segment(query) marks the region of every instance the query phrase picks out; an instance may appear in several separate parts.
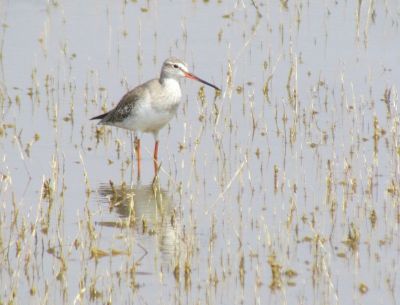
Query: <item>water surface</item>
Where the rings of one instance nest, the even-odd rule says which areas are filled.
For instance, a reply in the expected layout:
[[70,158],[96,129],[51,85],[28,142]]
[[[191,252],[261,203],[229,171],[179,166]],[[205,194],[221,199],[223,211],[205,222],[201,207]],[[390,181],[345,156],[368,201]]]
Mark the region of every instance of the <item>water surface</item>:
[[[398,84],[400,59],[398,3],[394,2],[356,1],[278,1],[121,1],[113,3],[105,1],[1,1],[0,6],[1,25],[0,114],[0,284],[0,303],[65,304],[397,304],[399,285],[397,280],[399,239],[399,133]],[[112,108],[127,90],[148,79],[158,76],[162,62],[171,54],[184,59],[194,73],[222,88],[220,97],[212,89],[190,81],[182,81],[183,97],[177,116],[161,133],[159,178],[154,180],[152,158],[153,140],[151,135],[142,135],[143,159],[141,180],[136,179],[131,133],[120,129],[97,126],[90,118]]]

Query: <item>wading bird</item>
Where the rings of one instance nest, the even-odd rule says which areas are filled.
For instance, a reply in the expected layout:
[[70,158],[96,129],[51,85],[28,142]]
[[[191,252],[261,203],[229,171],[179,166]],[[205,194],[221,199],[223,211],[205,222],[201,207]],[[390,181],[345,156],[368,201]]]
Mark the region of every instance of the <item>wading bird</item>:
[[[134,131],[139,131],[153,134],[155,141],[153,160],[154,164],[155,176],[158,170],[158,150],[159,140],[158,136],[160,129],[164,127],[175,115],[181,99],[181,91],[179,79],[183,77],[190,79],[195,80],[219,90],[219,88],[201,79],[188,71],[187,64],[173,56],[164,61],[159,78],[150,80],[138,86],[125,94],[115,108],[106,113],[91,118],[91,120],[100,119],[99,124],[114,126]],[[140,177],[141,149],[140,144],[140,139],[135,136],[135,147],[137,159],[138,177]]]

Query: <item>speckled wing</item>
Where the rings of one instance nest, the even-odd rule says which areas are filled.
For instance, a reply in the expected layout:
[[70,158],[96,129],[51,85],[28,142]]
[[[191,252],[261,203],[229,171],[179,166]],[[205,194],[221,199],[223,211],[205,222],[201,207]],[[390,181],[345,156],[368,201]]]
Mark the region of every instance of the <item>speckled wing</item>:
[[141,91],[142,91],[140,87],[138,87],[126,93],[122,98],[115,108],[108,112],[98,116],[91,118],[92,119],[101,119],[100,124],[106,124],[114,125],[112,124],[124,121],[127,117],[131,116],[133,112],[134,112],[139,100],[142,98]]

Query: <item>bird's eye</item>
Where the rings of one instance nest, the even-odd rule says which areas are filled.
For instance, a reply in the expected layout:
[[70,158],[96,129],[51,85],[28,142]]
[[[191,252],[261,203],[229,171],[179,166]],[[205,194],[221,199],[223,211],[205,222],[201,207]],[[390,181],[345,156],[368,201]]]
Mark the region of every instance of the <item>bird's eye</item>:
[[176,64],[173,65],[174,68],[178,68],[178,65]]

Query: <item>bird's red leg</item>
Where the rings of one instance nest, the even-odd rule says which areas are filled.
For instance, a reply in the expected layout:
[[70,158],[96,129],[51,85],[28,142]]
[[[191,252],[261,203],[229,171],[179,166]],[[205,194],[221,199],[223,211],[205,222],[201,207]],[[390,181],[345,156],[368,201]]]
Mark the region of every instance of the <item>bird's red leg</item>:
[[156,176],[158,172],[158,147],[159,143],[157,139],[155,142],[154,151],[154,155],[153,159],[154,165],[154,170]]
[[141,167],[141,150],[140,139],[136,137],[135,138],[135,147],[137,162],[138,178],[140,177]]

